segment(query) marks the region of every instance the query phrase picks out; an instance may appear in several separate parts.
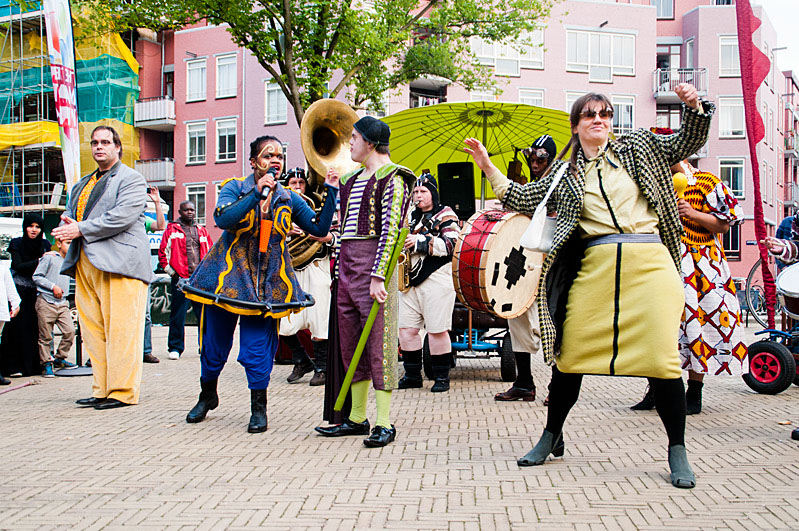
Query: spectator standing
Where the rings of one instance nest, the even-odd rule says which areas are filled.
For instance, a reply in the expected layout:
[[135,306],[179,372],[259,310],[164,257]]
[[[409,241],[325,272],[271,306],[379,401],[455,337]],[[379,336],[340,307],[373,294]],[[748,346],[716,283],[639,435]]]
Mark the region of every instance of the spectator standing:
[[[66,360],[74,342],[75,334],[75,328],[67,298],[70,287],[70,278],[60,272],[70,244],[68,240],[57,240],[56,244],[58,251],[46,253],[40,260],[37,268],[33,275],[33,279],[38,289],[38,295],[35,305],[39,329],[39,351],[40,361],[44,369],[43,376],[48,377],[54,377],[54,368],[74,367],[76,365]],[[55,358],[51,357],[51,347],[53,340],[53,331],[56,324],[62,335]]]
[[190,201],[183,201],[179,207],[179,217],[177,221],[169,223],[162,237],[159,253],[159,264],[171,277],[171,301],[168,342],[169,358],[176,361],[185,350],[184,331],[186,314],[191,306],[199,321],[202,304],[188,300],[177,285],[180,278],[189,278],[213,245],[206,228],[195,223],[195,205]]
[[[2,278],[3,286],[0,290],[0,334],[6,322],[17,315],[20,309],[20,297],[18,293],[9,269],[4,264],[0,264],[0,278]],[[9,385],[11,382],[0,374],[0,385]]]
[[[159,231],[163,231],[167,225],[161,204],[161,199],[158,188],[154,186],[149,186],[147,196],[154,202],[156,218],[145,217],[145,231],[149,233]],[[160,359],[152,354],[152,349],[151,330],[152,326],[151,311],[151,290],[148,289],[146,306],[143,351],[143,363],[159,363]]]
[[32,276],[42,255],[50,249],[50,243],[43,236],[43,218],[39,214],[29,213],[23,217],[23,236],[11,240],[8,249],[11,256],[11,266],[12,274],[17,291],[21,299],[19,314],[6,328],[2,338],[0,372],[13,376],[29,376],[42,374],[42,368],[39,361],[38,344],[38,322],[35,310],[37,291]]
[[146,181],[142,175],[121,162],[122,146],[118,133],[110,126],[98,126],[91,133],[92,155],[98,166],[97,170],[82,178],[73,188],[61,225],[52,230],[53,237],[72,240],[61,271],[76,278],[76,304],[79,315],[83,340],[91,361],[93,372],[93,397],[78,400],[77,405],[102,410],[138,404],[141,382],[145,303],[152,274],[148,241],[144,229],[144,212],[146,201]]

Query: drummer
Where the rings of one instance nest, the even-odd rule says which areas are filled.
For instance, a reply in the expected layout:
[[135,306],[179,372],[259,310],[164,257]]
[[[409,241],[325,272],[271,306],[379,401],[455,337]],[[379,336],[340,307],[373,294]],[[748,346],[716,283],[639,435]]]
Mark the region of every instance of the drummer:
[[[284,242],[292,222],[308,233],[318,237],[327,236],[334,212],[338,181],[337,176],[331,173],[326,179],[327,198],[318,216],[297,193],[284,188],[275,181],[283,171],[284,157],[282,143],[274,136],[261,136],[250,144],[250,162],[254,172],[246,177],[230,179],[222,184],[214,214],[215,223],[225,231],[188,281],[187,298],[205,303],[201,324],[201,392],[197,403],[185,418],[188,423],[200,423],[218,404],[217,383],[230,351],[236,326],[240,318],[240,345],[238,361],[244,366],[251,394],[251,416],[247,432],[258,433],[267,430],[267,391],[274,358],[278,346],[277,323],[279,318],[297,311],[300,304],[312,299],[299,287]],[[261,228],[269,229],[269,238],[261,241]],[[272,311],[272,305],[281,304],[283,309]]]
[[673,487],[693,488],[697,481],[688,461],[685,443],[685,398],[676,339],[685,304],[680,276],[680,237],[682,230],[669,167],[696,152],[707,141],[714,105],[699,99],[695,86],[680,83],[674,90],[684,105],[683,126],[677,135],[660,136],[642,129],[610,139],[614,108],[608,96],[591,92],[577,99],[569,115],[572,137],[560,156],[571,150],[570,161],[557,160],[542,180],[522,185],[512,182],[493,165],[484,146],[475,138],[466,139],[466,152],[472,156],[508,209],[532,214],[553,182],[557,171],[567,164],[569,173],[559,182],[552,199],[558,216],[552,247],[544,262],[538,297],[544,359],[554,365],[546,427],[536,446],[517,461],[519,466],[541,465],[551,456],[564,455],[563,424],[579,396],[583,374],[647,376],[654,392],[657,410],[668,435],[668,459]]
[[[495,401],[514,401],[518,400],[529,401],[535,400],[536,390],[531,370],[531,356],[540,350],[540,333],[537,304],[533,304],[525,313],[516,318],[508,320],[508,325],[516,366],[516,379],[511,387],[506,391],[495,394]],[[549,135],[542,135],[535,140],[530,147],[521,151],[527,161],[531,176],[530,181],[534,182],[541,179],[556,157],[557,147],[553,138]]]
[[449,334],[456,295],[453,285],[451,261],[459,231],[457,214],[448,206],[440,204],[438,189],[435,179],[430,173],[424,173],[415,183],[412,193],[412,199],[415,207],[411,213],[410,226],[411,232],[405,241],[405,252],[409,253],[409,290],[399,293],[399,340],[406,375],[398,381],[398,389],[420,388],[424,385],[421,373],[423,352],[420,331],[424,326],[426,331],[430,350],[432,371],[435,382],[431,388],[431,392],[447,392],[450,386],[449,372],[451,360],[451,342]]

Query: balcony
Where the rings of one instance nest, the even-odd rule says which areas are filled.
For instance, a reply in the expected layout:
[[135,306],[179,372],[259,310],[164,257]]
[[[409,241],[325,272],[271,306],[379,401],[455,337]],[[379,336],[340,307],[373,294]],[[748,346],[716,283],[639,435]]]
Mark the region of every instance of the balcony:
[[135,170],[141,173],[149,184],[166,189],[174,189],[175,183],[175,167],[174,160],[170,158],[164,158],[162,159],[157,159],[139,160],[135,161]]
[[797,151],[797,144],[796,131],[789,131],[785,133],[785,149],[784,154],[785,158],[791,158],[795,159],[799,158],[799,154]]
[[653,96],[660,104],[679,104],[680,100],[674,91],[677,85],[684,83],[689,83],[695,86],[700,96],[707,96],[707,70],[704,68],[658,68],[653,73]]
[[134,123],[135,127],[159,131],[173,131],[176,123],[175,104],[173,99],[169,97],[160,97],[156,98],[149,98],[136,101],[134,109]]
[[794,208],[794,209],[799,208],[799,186],[795,183],[786,184],[785,191],[785,197],[784,206]]

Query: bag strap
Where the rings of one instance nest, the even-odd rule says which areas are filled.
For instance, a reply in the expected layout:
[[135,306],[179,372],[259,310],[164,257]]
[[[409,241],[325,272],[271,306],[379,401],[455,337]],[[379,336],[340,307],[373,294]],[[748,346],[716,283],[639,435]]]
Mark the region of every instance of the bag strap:
[[546,205],[551,195],[554,191],[571,163],[567,162],[560,167],[540,205]]

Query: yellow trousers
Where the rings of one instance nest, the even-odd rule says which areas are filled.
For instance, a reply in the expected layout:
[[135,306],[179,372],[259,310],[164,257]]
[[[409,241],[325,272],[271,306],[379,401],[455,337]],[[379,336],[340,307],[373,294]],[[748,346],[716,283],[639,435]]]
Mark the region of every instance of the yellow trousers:
[[93,374],[93,396],[97,398],[111,398],[130,404],[138,404],[142,373],[144,319],[148,285],[140,280],[102,271],[94,267],[82,251],[76,269],[76,300],[83,343],[91,359]]

